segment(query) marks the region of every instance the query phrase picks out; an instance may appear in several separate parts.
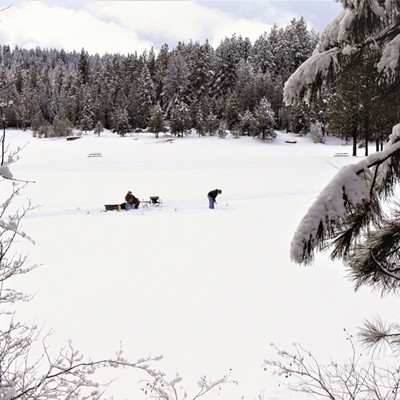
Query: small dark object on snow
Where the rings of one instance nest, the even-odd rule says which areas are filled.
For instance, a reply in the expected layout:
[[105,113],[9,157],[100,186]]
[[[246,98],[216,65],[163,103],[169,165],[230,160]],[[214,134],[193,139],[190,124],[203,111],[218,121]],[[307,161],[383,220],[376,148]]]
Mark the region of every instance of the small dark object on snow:
[[70,136],[66,138],[67,141],[71,141],[76,140],[82,138],[79,136]]
[[105,211],[111,211],[118,210],[116,211],[124,210],[125,208],[125,203],[121,203],[123,204],[106,204],[105,207]]
[[144,207],[146,207],[150,205],[153,206],[161,206],[162,204],[162,200],[158,197],[160,196],[150,196],[150,201],[141,200]]

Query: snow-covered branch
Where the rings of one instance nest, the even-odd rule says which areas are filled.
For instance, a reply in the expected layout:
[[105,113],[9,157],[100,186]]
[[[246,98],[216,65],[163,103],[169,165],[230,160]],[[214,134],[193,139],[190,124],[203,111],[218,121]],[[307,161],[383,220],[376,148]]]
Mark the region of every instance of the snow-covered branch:
[[381,73],[385,76],[390,80],[393,80],[398,72],[399,63],[400,55],[400,33],[395,38],[388,43],[383,50],[381,58],[377,65],[377,69],[379,73]]
[[377,361],[372,358],[366,357],[356,349],[352,336],[347,333],[347,341],[351,347],[351,352],[347,360],[340,362],[331,361],[328,365],[322,364],[312,353],[298,344],[293,344],[293,351],[283,351],[274,346],[278,356],[278,360],[265,360],[265,370],[272,368],[275,374],[286,379],[283,384],[293,391],[305,393],[315,398],[324,398],[334,400],[339,399],[343,400],[372,399],[388,399],[395,400],[399,398],[400,372],[397,366],[378,365]]
[[189,396],[187,391],[181,383],[183,378],[177,373],[173,379],[169,380],[164,373],[152,371],[147,371],[150,375],[152,379],[142,381],[142,390],[149,399],[158,400],[185,400],[189,398],[191,400],[196,400],[214,390],[221,391],[224,384],[231,383],[237,383],[236,381],[230,380],[229,376],[230,374],[225,375],[221,378],[214,380],[210,380],[205,376],[201,377],[197,384],[199,388],[198,392],[191,396]]
[[284,99],[287,105],[293,105],[297,103],[301,97],[303,99],[309,104],[314,91],[314,85],[318,79],[325,79],[331,69],[337,65],[337,56],[340,51],[338,48],[334,48],[321,53],[314,54],[297,69],[286,82],[284,86]]
[[48,335],[44,336],[42,350],[43,356],[35,361],[31,361],[31,350],[41,339],[41,330],[11,321],[9,329],[0,333],[0,342],[1,346],[0,357],[0,398],[10,400],[33,398],[40,400],[52,398],[90,399],[97,400],[101,398],[108,384],[99,384],[92,378],[98,369],[123,367],[147,372],[151,370],[150,364],[160,359],[160,357],[149,357],[132,362],[124,358],[120,349],[114,358],[93,361],[86,358],[69,343],[68,347],[62,349],[55,357],[51,356],[45,341]]
[[394,1],[379,2],[375,0],[366,1],[340,0],[344,8],[327,26],[322,33],[312,56],[301,65],[285,83],[284,92],[284,100],[287,105],[292,105],[301,101],[310,102],[324,82],[329,80],[329,72],[336,74],[349,57],[366,49],[371,49],[380,54],[380,60],[377,66],[377,76],[384,78],[389,82],[394,81],[399,72],[400,44],[400,20],[399,15],[400,5]]
[[342,230],[347,218],[358,211],[362,215],[376,197],[388,193],[390,188],[400,179],[399,175],[393,177],[393,158],[400,153],[400,125],[393,127],[393,132],[384,151],[372,154],[359,162],[342,168],[322,191],[301,221],[294,235],[291,245],[291,257],[296,263],[311,263],[315,249],[323,249],[326,245],[326,241],[333,238]]

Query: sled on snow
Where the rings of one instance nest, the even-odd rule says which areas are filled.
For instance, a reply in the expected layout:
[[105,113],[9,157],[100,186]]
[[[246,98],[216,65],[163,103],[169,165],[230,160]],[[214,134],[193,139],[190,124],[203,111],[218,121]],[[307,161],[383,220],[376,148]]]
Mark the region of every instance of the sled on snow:
[[[162,206],[162,201],[159,196],[150,196],[149,200],[141,200],[140,203],[143,207],[153,206],[154,207],[158,207]],[[104,205],[105,209],[105,211],[118,211],[125,210],[125,204],[127,203],[122,203],[120,204],[106,204]]]
[[105,211],[118,211],[125,210],[125,203],[120,203],[122,204],[105,204]]

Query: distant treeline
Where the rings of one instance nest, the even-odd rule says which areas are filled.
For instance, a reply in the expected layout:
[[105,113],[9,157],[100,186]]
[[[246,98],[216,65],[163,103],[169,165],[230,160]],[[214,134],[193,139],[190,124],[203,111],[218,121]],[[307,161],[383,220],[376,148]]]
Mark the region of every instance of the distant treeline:
[[11,48],[7,45],[0,46],[0,109],[5,126],[25,129],[29,128],[44,136],[67,135],[73,127],[84,131],[110,129],[122,135],[130,131],[147,128],[154,133],[167,128],[178,135],[194,127],[200,134],[211,134],[232,130],[240,134],[267,137],[275,129],[289,129],[293,131],[300,131],[308,128],[309,110],[288,108],[284,106],[282,99],[283,84],[295,69],[311,55],[318,38],[316,32],[308,30],[305,21],[293,19],[290,24],[284,28],[273,27],[269,33],[265,32],[252,44],[249,39],[235,36],[223,39],[215,50],[207,41],[202,44],[197,42],[181,43],[171,50],[166,43],[157,53],[152,48],[139,55],[135,52],[128,55],[115,54],[91,55],[83,49],[80,53],[61,50]]

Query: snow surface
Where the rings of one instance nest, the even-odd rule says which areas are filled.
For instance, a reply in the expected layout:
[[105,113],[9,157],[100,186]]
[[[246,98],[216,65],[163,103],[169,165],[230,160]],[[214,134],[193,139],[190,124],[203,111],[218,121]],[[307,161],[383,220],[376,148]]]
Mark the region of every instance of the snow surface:
[[[229,376],[239,384],[224,386],[219,398],[246,399],[301,399],[301,394],[288,392],[269,371],[262,368],[263,359],[278,358],[269,343],[290,351],[292,342],[299,342],[323,360],[342,359],[350,352],[342,328],[354,333],[364,319],[378,316],[393,321],[398,315],[398,301],[395,297],[381,298],[364,288],[355,293],[340,263],[331,263],[326,255],[319,255],[312,267],[300,267],[290,261],[290,242],[299,222],[316,197],[342,166],[355,162],[352,157],[333,157],[338,152],[351,152],[350,146],[332,140],[325,144],[313,144],[309,138],[296,138],[297,143],[286,143],[287,134],[279,133],[275,140],[265,143],[249,138],[186,137],[170,141],[144,134],[133,135],[123,138],[110,134],[100,136],[86,135],[77,140],[32,138],[28,132],[11,131],[6,134],[13,147],[27,145],[12,170],[15,177],[36,182],[28,185],[18,200],[23,204],[28,199],[39,206],[25,217],[21,228],[35,240],[35,245],[19,237],[18,249],[28,253],[29,261],[42,265],[28,274],[17,278],[16,286],[36,295],[33,300],[18,306],[19,319],[55,330],[50,340],[53,349],[66,344],[71,338],[76,348],[95,359],[113,356],[122,342],[125,356],[134,361],[141,357],[163,354],[164,358],[155,365],[173,378],[178,370],[189,396],[196,394],[198,378],[205,375],[212,380],[220,378],[232,369]],[[138,372],[112,370],[101,378],[117,378],[108,391],[118,398],[144,398],[138,382],[146,377]],[[103,212],[104,204],[121,202],[129,189],[142,200],[157,194],[163,201],[163,207],[151,207],[125,212]],[[222,188],[215,210],[208,210],[207,191]],[[218,393],[211,393],[206,398],[216,398]],[[87,157],[99,152],[102,157]]]

